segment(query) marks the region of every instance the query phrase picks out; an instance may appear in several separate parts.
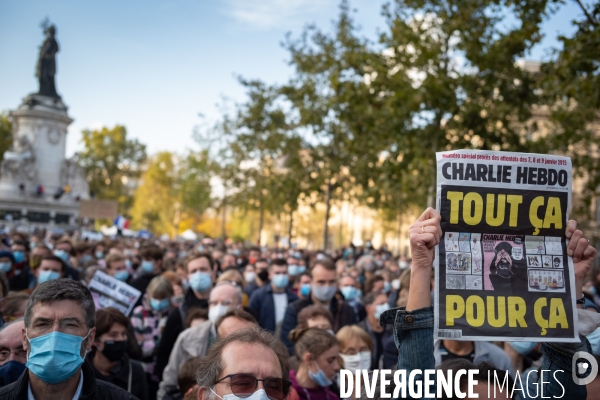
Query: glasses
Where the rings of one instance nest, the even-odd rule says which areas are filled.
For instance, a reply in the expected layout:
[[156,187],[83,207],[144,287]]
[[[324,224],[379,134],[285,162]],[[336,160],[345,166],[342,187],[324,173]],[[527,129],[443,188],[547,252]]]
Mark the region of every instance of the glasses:
[[271,400],[285,400],[291,386],[291,382],[280,378],[276,378],[258,379],[249,374],[243,373],[227,375],[215,383],[218,384],[226,379],[230,378],[230,387],[233,394],[239,397],[244,398],[248,397],[256,391],[259,381],[263,382],[264,388],[267,395]]

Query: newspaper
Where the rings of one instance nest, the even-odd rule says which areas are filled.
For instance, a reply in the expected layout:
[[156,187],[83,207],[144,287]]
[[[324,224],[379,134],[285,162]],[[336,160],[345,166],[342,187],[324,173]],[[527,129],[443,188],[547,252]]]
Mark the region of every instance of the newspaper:
[[124,315],[128,316],[141,295],[140,291],[124,283],[101,271],[96,271],[88,286],[94,300],[96,309],[100,309],[110,307],[114,307],[121,311]]
[[435,338],[442,339],[520,341],[578,342],[574,271],[572,258],[567,256],[565,230],[571,203],[571,158],[549,155],[483,151],[461,150],[437,153],[437,208],[441,215],[442,238],[436,249],[435,272]]

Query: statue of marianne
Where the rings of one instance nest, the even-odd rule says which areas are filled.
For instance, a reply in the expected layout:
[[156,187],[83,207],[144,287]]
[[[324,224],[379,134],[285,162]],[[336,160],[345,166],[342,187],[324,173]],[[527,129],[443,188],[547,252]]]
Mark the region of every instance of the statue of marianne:
[[49,25],[44,31],[46,38],[40,49],[39,57],[36,69],[36,76],[39,81],[39,90],[37,94],[55,98],[60,98],[56,90],[55,82],[56,66],[55,54],[59,51],[59,47],[55,37],[56,29],[54,25]]

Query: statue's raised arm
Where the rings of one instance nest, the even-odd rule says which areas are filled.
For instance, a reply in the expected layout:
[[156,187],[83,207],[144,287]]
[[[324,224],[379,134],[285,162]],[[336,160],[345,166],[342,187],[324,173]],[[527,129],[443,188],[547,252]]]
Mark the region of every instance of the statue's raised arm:
[[55,98],[60,98],[56,90],[55,82],[56,66],[56,62],[55,58],[56,54],[59,50],[58,44],[55,38],[56,29],[54,25],[50,25],[44,31],[46,38],[40,49],[39,57],[36,69],[36,76],[39,81],[39,89],[38,94]]

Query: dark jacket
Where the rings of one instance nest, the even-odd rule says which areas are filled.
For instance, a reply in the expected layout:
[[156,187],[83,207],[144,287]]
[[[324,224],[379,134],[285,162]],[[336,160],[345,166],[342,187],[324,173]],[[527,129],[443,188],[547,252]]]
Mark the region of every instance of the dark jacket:
[[[273,289],[270,283],[254,291],[250,299],[249,306],[256,314],[260,327],[271,332],[275,332],[276,327],[275,314],[275,306],[273,296]],[[287,299],[288,301],[288,306],[299,298],[297,296],[290,288],[286,288]]]
[[[80,400],[137,400],[135,396],[110,383],[95,379],[92,367],[87,362],[83,362],[81,369],[83,376],[83,382]],[[4,387],[0,388],[0,400],[22,400],[28,398],[29,374],[28,368],[17,381]]]
[[180,307],[176,307],[169,313],[161,339],[156,350],[156,362],[154,372],[155,375],[161,377],[164,369],[168,363],[170,354],[174,346],[178,336],[185,328],[185,320],[187,316],[187,312],[191,307],[196,307],[208,309],[208,300],[204,299],[198,299],[191,288],[186,293],[183,302]]
[[[158,274],[142,274],[142,275],[132,280],[128,284],[134,288],[138,290],[143,294],[145,294],[148,286],[150,282],[154,277],[158,276]],[[138,305],[142,303],[140,301]]]
[[36,279],[31,271],[29,266],[24,266],[18,274],[13,274],[9,279],[9,287],[10,291],[21,291],[27,289],[32,289],[35,285]]
[[[93,359],[96,351],[95,349],[87,354],[86,360],[91,367],[97,380],[108,382],[126,391],[131,387],[130,393],[143,400],[148,398],[148,394],[145,373],[140,363],[129,358],[127,354],[123,354],[121,361],[108,376],[103,375],[93,364]],[[130,365],[131,367],[131,375],[130,372]]]
[[[312,296],[309,296],[304,299],[299,299],[288,305],[281,328],[281,339],[288,349],[290,355],[293,355],[293,345],[289,339],[289,332],[297,326],[297,317],[299,312],[304,308],[313,304]],[[330,303],[329,310],[331,311],[333,318],[333,329],[336,333],[341,328],[348,325],[353,325],[355,322],[355,313],[353,308],[346,303],[338,301],[334,296]]]
[[[388,325],[383,332],[382,342],[383,348],[380,355],[383,360],[383,369],[391,369],[396,366],[398,358],[398,350],[395,343],[392,329]],[[379,351],[377,347],[377,341],[376,336],[371,327],[367,317],[357,325],[368,333],[371,338],[374,347],[372,353],[372,359],[371,370],[380,369],[380,360],[376,358]]]
[[134,279],[132,279],[127,282],[126,283],[132,287],[140,291],[142,294],[134,306],[134,308],[142,304],[143,295],[145,294],[148,286],[150,282],[154,277],[159,276],[158,274],[144,274]]

